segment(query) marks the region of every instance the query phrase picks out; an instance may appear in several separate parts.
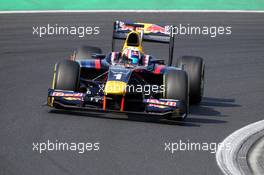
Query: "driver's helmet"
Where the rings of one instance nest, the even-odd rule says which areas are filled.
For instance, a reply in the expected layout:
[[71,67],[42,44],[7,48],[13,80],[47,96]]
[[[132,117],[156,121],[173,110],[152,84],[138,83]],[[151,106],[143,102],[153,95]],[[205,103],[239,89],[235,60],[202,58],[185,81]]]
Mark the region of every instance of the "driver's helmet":
[[130,48],[126,48],[128,49],[124,49],[122,53],[122,55],[123,59],[127,59],[128,63],[132,64],[133,65],[138,65],[139,61],[141,57],[141,54],[139,50],[138,49]]

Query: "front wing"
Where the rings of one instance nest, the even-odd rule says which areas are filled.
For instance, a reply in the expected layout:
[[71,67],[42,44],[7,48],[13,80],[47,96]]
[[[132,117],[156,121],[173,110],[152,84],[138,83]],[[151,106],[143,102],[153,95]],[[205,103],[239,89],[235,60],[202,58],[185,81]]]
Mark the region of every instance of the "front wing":
[[83,111],[108,112],[123,113],[132,114],[149,115],[166,116],[172,114],[180,115],[181,111],[180,112],[180,107],[182,104],[182,102],[178,100],[166,99],[146,99],[141,103],[145,103],[145,110],[139,112],[132,110],[121,111],[121,110],[104,109],[103,106],[104,101],[104,97],[100,96],[90,96],[89,94],[71,91],[50,89],[49,88],[48,93],[47,105],[54,108],[61,109],[65,109]]

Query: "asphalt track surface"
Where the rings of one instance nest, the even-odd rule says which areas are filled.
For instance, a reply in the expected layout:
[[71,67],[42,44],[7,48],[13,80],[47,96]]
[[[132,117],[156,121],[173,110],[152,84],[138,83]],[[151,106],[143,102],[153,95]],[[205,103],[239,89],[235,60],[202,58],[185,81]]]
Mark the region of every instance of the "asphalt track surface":
[[[264,71],[264,14],[219,14],[201,13],[140,14],[108,13],[102,14],[4,14],[0,15],[0,125],[0,174],[14,175],[19,174],[72,174],[77,175],[98,174],[167,174],[189,174],[222,174],[215,161],[215,155],[205,151],[179,151],[173,154],[164,151],[164,142],[188,142],[220,142],[232,132],[248,124],[263,119],[264,83],[263,79]],[[171,122],[138,116],[131,116],[108,114],[94,114],[80,115],[54,112],[40,106],[46,101],[47,90],[51,83],[54,63],[68,57],[73,49],[83,44],[99,46],[106,52],[110,51],[112,23],[115,19],[128,19],[138,21],[166,24],[187,24],[209,26],[228,25],[232,26],[232,35],[213,38],[206,36],[182,36],[177,38],[175,42],[175,56],[186,55],[196,55],[204,57],[206,64],[206,74],[205,97],[200,105],[191,107],[191,113],[185,122]],[[100,27],[101,35],[82,38],[74,36],[55,36],[40,38],[32,35],[32,26],[47,25],[47,23],[65,25],[91,25]],[[32,151],[32,142],[54,141],[57,140],[65,142],[100,142],[100,151],[81,154],[74,152],[46,152],[41,154]],[[146,44],[146,51],[164,58],[168,57],[166,46],[152,45]]]

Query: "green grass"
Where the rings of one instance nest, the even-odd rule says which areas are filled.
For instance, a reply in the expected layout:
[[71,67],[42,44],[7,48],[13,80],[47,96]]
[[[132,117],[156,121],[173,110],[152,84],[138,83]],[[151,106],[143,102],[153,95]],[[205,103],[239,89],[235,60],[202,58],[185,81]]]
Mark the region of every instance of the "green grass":
[[153,0],[112,0],[114,1],[106,0],[78,0],[74,1],[64,0],[0,0],[0,10],[100,10],[132,10],[136,9],[145,10],[172,10],[176,9],[189,10],[264,10],[264,0],[202,0],[173,0],[169,1]]

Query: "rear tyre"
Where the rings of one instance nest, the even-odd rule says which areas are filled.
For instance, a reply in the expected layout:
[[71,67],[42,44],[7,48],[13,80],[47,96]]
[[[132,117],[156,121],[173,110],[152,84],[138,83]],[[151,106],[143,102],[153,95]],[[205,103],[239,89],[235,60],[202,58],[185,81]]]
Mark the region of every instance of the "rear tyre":
[[172,119],[180,120],[184,120],[187,117],[189,104],[189,93],[188,80],[188,76],[186,72],[181,70],[171,70],[166,74],[165,75],[164,80],[165,87],[165,91],[164,98],[168,99],[172,99],[179,100],[182,102],[180,107],[179,109],[179,113],[177,114],[173,114],[169,117]]
[[56,64],[56,71],[54,77],[54,89],[63,90],[77,91],[79,88],[80,67],[78,63],[73,61],[68,60],[64,60]]
[[76,52],[75,53],[75,59],[78,60],[88,59],[92,59],[92,55],[98,54],[102,54],[102,50],[101,49],[97,47],[87,46],[83,46],[79,48],[78,48]]
[[202,58],[198,57],[190,56],[184,56],[177,59],[177,67],[181,67],[183,66],[188,75],[190,86],[190,103],[193,104],[197,104],[201,102],[203,96],[204,90],[204,77],[205,65]]

